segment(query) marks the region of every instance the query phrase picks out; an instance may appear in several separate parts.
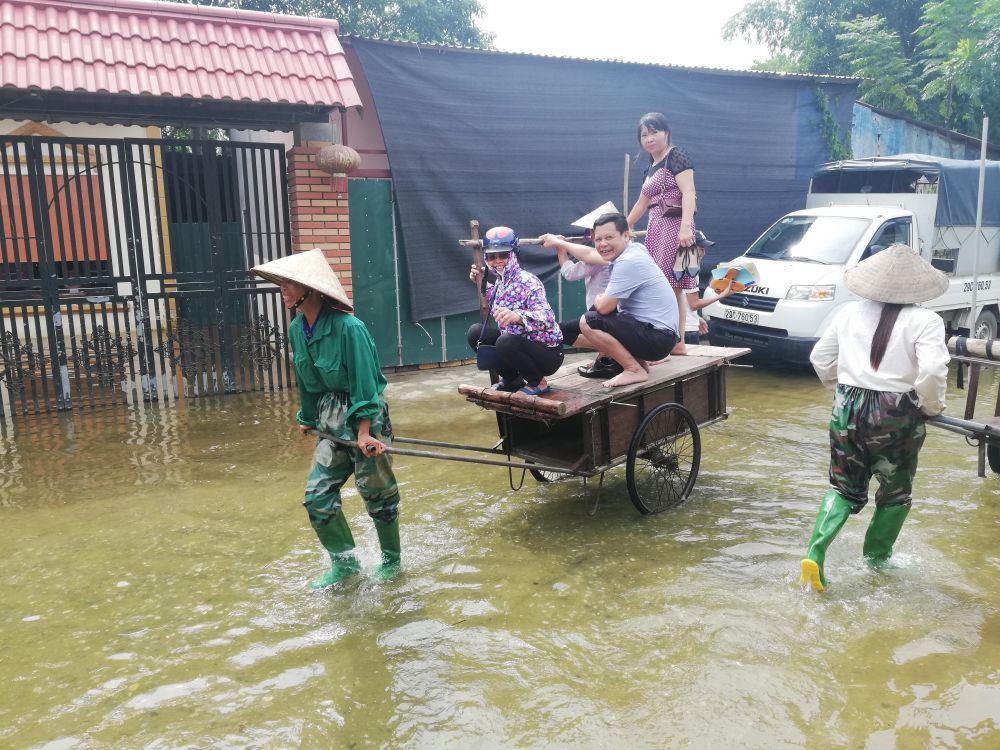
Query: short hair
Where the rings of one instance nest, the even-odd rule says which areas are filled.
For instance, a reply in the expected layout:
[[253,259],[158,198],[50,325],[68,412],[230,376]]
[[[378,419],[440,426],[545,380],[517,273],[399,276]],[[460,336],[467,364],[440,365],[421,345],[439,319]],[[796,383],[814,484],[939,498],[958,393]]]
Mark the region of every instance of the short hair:
[[596,232],[597,227],[613,222],[616,229],[619,233],[624,233],[628,231],[629,227],[627,219],[624,215],[618,212],[609,212],[599,216],[594,223],[593,228]]
[[644,115],[640,118],[637,130],[637,137],[640,143],[642,138],[642,130],[645,126],[646,130],[657,132],[666,132],[669,142],[671,131],[664,115],[658,112],[651,112]]

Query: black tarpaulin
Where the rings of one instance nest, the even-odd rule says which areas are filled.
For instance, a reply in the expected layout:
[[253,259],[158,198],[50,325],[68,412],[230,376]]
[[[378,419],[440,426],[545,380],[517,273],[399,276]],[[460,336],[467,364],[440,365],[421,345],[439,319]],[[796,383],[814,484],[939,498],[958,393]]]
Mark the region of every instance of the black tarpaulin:
[[[406,251],[412,306],[416,320],[469,311],[477,305],[467,277],[471,254],[457,243],[468,236],[468,220],[477,218],[484,233],[491,225],[509,225],[525,238],[549,231],[570,234],[570,222],[608,200],[622,207],[624,154],[634,155],[628,200],[635,202],[648,158],[639,150],[636,132],[638,117],[649,111],[664,111],[673,132],[673,141],[688,150],[695,168],[699,211],[696,222],[716,243],[707,262],[711,265],[739,254],[782,213],[802,207],[814,166],[828,160],[814,91],[823,89],[841,134],[849,132],[856,81],[687,70],[637,64],[591,61],[443,48],[351,39],[371,89],[389,158]],[[556,269],[554,253],[528,249],[522,253],[524,267],[545,277]]]

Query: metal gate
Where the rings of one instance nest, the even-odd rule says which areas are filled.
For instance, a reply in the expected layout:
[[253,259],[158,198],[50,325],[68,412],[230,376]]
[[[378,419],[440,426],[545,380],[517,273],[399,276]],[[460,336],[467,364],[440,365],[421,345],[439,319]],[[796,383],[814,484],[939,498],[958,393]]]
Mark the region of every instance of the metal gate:
[[0,138],[0,416],[87,407],[169,401],[208,394],[284,388],[293,382],[287,351],[287,318],[275,286],[252,277],[247,268],[289,254],[290,239],[283,145],[226,142],[13,137]]

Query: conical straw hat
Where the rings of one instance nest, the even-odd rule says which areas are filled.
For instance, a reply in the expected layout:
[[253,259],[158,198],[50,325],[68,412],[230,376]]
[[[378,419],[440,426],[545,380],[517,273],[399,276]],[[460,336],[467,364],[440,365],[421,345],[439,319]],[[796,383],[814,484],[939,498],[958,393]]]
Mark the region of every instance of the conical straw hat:
[[296,282],[331,299],[341,308],[353,313],[353,306],[349,300],[336,274],[331,267],[322,250],[316,248],[311,250],[298,253],[253,267],[252,272],[278,285],[283,280]]
[[896,244],[871,256],[845,272],[844,279],[846,286],[857,295],[870,300],[894,304],[908,304],[924,302],[940,296],[947,290],[949,282],[946,276],[904,244]]

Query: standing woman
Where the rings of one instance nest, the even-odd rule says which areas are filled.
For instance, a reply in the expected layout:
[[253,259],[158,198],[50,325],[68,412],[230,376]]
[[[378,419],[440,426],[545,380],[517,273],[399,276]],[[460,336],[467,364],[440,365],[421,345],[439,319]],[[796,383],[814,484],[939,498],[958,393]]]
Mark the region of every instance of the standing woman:
[[[638,136],[641,147],[650,155],[650,165],[639,197],[626,219],[631,229],[649,209],[645,247],[667,278],[676,296],[679,311],[678,330],[685,331],[685,293],[698,288],[697,278],[682,272],[678,275],[674,271],[678,248],[694,248],[696,243],[694,218],[696,210],[696,197],[693,166],[685,150],[671,143],[671,133],[663,113],[648,113],[639,120]],[[685,345],[682,339],[673,349],[673,354],[687,354]]]
[[376,529],[382,553],[382,564],[375,570],[375,578],[389,579],[400,569],[400,547],[398,513],[399,496],[389,454],[383,453],[393,437],[386,403],[382,395],[387,382],[380,371],[375,344],[364,323],[353,315],[353,307],[321,249],[313,249],[254,267],[251,271],[279,286],[285,308],[299,311],[288,328],[301,404],[295,419],[303,436],[313,428],[358,445],[350,449],[320,436],[314,452],[312,466],[306,485],[304,504],[312,527],[333,562],[330,571],[308,584],[315,589],[327,587],[361,570],[354,553],[355,541],[342,511],[341,488],[352,474]]
[[801,584],[822,592],[827,584],[823,568],[826,550],[850,515],[858,513],[868,501],[868,485],[873,475],[878,481],[875,509],[864,540],[863,555],[868,566],[878,568],[887,561],[910,508],[912,484],[916,472],[918,455],[926,434],[924,418],[943,412],[949,358],[942,319],[936,313],[915,305],[942,295],[948,289],[948,278],[905,245],[897,243],[845,272],[845,286],[864,299],[846,305],[812,350],[811,361],[823,384],[835,388],[830,428],[831,458],[829,476],[831,486],[822,500],[805,558],[801,562]]

